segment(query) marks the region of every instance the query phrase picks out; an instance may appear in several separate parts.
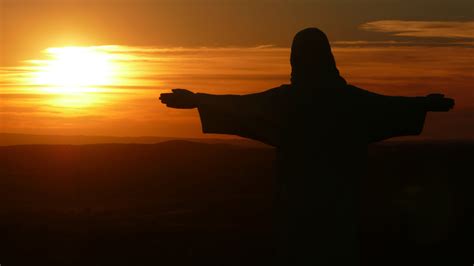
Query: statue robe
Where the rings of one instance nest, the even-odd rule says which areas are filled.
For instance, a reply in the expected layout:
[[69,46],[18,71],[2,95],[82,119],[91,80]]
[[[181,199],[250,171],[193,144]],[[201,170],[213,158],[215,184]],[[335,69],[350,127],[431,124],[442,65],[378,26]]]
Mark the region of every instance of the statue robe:
[[198,109],[204,133],[230,134],[264,142],[277,148],[277,197],[279,246],[278,263],[284,265],[357,265],[360,260],[357,227],[360,189],[358,183],[365,171],[367,144],[393,137],[421,134],[426,112],[420,99],[416,97],[399,97],[379,95],[350,85],[332,89],[299,90],[291,85],[283,85],[264,92],[246,95],[214,95],[200,94],[200,103]]
[[[202,126],[203,133],[230,134],[259,141],[278,148],[282,143],[282,136],[287,121],[289,106],[288,97],[291,93],[291,85],[284,85],[259,93],[244,95],[216,95],[200,94],[204,99],[198,108]],[[364,112],[360,122],[367,134],[367,143],[379,141],[400,136],[419,135],[422,131],[426,112],[423,107],[418,97],[410,97],[388,96],[373,93],[354,86],[348,85],[342,93],[345,99],[356,101],[345,107],[357,105],[359,113]],[[341,107],[343,102],[330,103],[332,109]],[[320,106],[326,106],[325,99],[320,99]]]

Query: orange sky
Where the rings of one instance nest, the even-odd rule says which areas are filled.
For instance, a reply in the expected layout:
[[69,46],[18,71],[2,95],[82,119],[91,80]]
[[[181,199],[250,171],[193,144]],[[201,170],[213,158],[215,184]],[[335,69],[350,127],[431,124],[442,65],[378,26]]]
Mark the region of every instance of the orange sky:
[[[423,137],[450,139],[474,138],[474,98],[472,87],[474,83],[474,19],[462,11],[471,2],[455,1],[443,11],[428,4],[426,10],[410,11],[411,17],[407,17],[402,5],[381,15],[376,4],[368,1],[365,13],[343,19],[325,14],[329,12],[349,13],[339,8],[343,0],[317,4],[310,1],[297,1],[292,5],[278,0],[273,11],[264,8],[268,0],[252,4],[247,1],[180,1],[59,1],[5,0],[0,5],[0,53],[0,132],[89,135],[134,136],[154,135],[159,136],[202,137],[197,111],[168,109],[157,102],[158,93],[177,87],[203,92],[220,93],[249,93],[264,90],[289,82],[289,47],[292,36],[299,29],[310,26],[318,26],[327,32],[331,40],[339,69],[349,83],[377,92],[392,95],[423,95],[439,91],[457,99],[456,109],[449,113],[429,114]],[[68,80],[57,80],[45,74],[58,61],[56,52],[71,44],[103,56],[112,67],[107,73],[110,77],[100,81],[100,69],[79,67],[81,63],[88,64],[87,56],[75,57],[74,71],[81,72],[68,78],[76,81],[91,79],[90,83],[82,84],[80,93],[51,90],[51,82],[69,86]],[[266,27],[274,30],[261,29],[259,14],[262,9]],[[67,66],[59,64],[63,75],[68,77]],[[245,27],[235,22],[239,13]],[[284,22],[277,19],[283,17],[293,18]],[[222,15],[233,10],[237,13],[227,16]],[[259,27],[249,27],[252,21]],[[388,1],[381,1],[382,5],[389,5]],[[420,5],[425,2],[416,0]]]

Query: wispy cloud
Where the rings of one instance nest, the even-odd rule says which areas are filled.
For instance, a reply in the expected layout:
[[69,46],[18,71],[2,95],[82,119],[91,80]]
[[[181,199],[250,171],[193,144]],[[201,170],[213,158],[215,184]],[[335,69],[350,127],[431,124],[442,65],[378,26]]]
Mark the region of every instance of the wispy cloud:
[[361,29],[369,31],[391,33],[396,36],[413,37],[430,37],[453,38],[474,38],[474,21],[416,21],[394,20],[381,20],[379,21],[374,21],[365,23],[360,26]]
[[[289,61],[290,49],[270,46],[251,47],[195,48],[169,48],[109,45],[88,47],[109,54],[113,63],[124,66],[116,78],[121,82],[101,86],[102,90],[85,94],[79,98],[66,95],[41,94],[41,85],[33,84],[28,79],[29,74],[48,59],[47,52],[35,59],[23,61],[19,66],[0,68],[0,131],[54,133],[118,135],[153,135],[202,136],[197,112],[165,108],[156,100],[160,92],[178,87],[207,93],[248,93],[260,91],[288,83],[290,71]],[[462,129],[463,125],[473,123],[474,94],[472,94],[474,49],[465,46],[453,47],[404,46],[397,42],[337,42],[333,49],[341,73],[351,83],[379,93],[395,95],[423,95],[433,92],[443,92],[457,99],[456,110],[442,121],[430,123],[424,133],[437,135],[439,122],[451,126],[445,131],[454,136],[462,131],[464,135],[474,134],[473,129]],[[76,101],[86,105],[74,107]],[[60,103],[59,107],[51,103]]]
[[338,41],[332,42],[332,45],[343,46],[374,46],[393,45],[401,45],[412,44],[412,42],[406,41],[396,41],[392,40],[386,41],[378,41],[358,40],[353,40],[349,41]]
[[[193,48],[167,48],[111,45],[97,46],[85,47],[85,49],[105,54],[110,62],[116,67],[113,74],[115,82],[107,87],[113,87],[117,90],[131,88],[161,88],[177,86],[186,86],[191,84],[200,89],[219,88],[222,83],[226,83],[229,89],[240,88],[245,80],[265,82],[264,86],[272,81],[283,82],[288,80],[288,49],[275,47],[268,45],[253,47],[223,47],[211,48],[207,47]],[[26,60],[18,66],[0,68],[0,86],[28,87],[33,88],[38,86],[32,77],[37,72],[44,66],[54,59],[54,53],[58,48],[53,48],[44,49],[41,58]]]

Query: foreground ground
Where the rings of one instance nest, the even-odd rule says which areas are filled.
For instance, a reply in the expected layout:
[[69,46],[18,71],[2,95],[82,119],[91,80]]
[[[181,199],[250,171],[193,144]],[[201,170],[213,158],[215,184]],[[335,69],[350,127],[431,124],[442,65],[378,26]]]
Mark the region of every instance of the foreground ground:
[[[274,152],[269,148],[200,143],[181,141],[170,141],[153,145],[107,144],[75,146],[69,145],[32,145],[0,147],[0,265],[10,265],[268,265],[274,251],[271,221],[274,165]],[[442,142],[400,143],[394,142],[371,146],[369,153],[370,172],[365,181],[363,223],[363,251],[367,265],[469,265],[473,264],[474,215],[472,166],[474,155],[474,142]]]

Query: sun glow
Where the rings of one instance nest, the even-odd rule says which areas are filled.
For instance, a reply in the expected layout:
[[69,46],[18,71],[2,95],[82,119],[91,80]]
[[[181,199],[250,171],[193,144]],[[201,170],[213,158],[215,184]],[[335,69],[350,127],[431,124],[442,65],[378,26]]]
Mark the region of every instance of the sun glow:
[[46,85],[48,92],[57,93],[75,93],[96,91],[90,87],[108,85],[113,83],[113,74],[114,68],[107,53],[95,50],[88,47],[62,47],[60,48],[50,48],[45,50],[52,58],[44,62],[35,74],[33,82],[38,85]]
[[104,91],[104,86],[116,85],[115,77],[118,70],[118,65],[113,62],[112,55],[96,47],[86,47],[71,46],[67,47],[55,47],[49,48],[44,51],[48,58],[41,60],[30,60],[36,67],[31,77],[30,83],[38,87],[40,92],[52,95],[48,103],[55,106],[68,107],[84,107],[100,101],[101,97],[100,93]]

